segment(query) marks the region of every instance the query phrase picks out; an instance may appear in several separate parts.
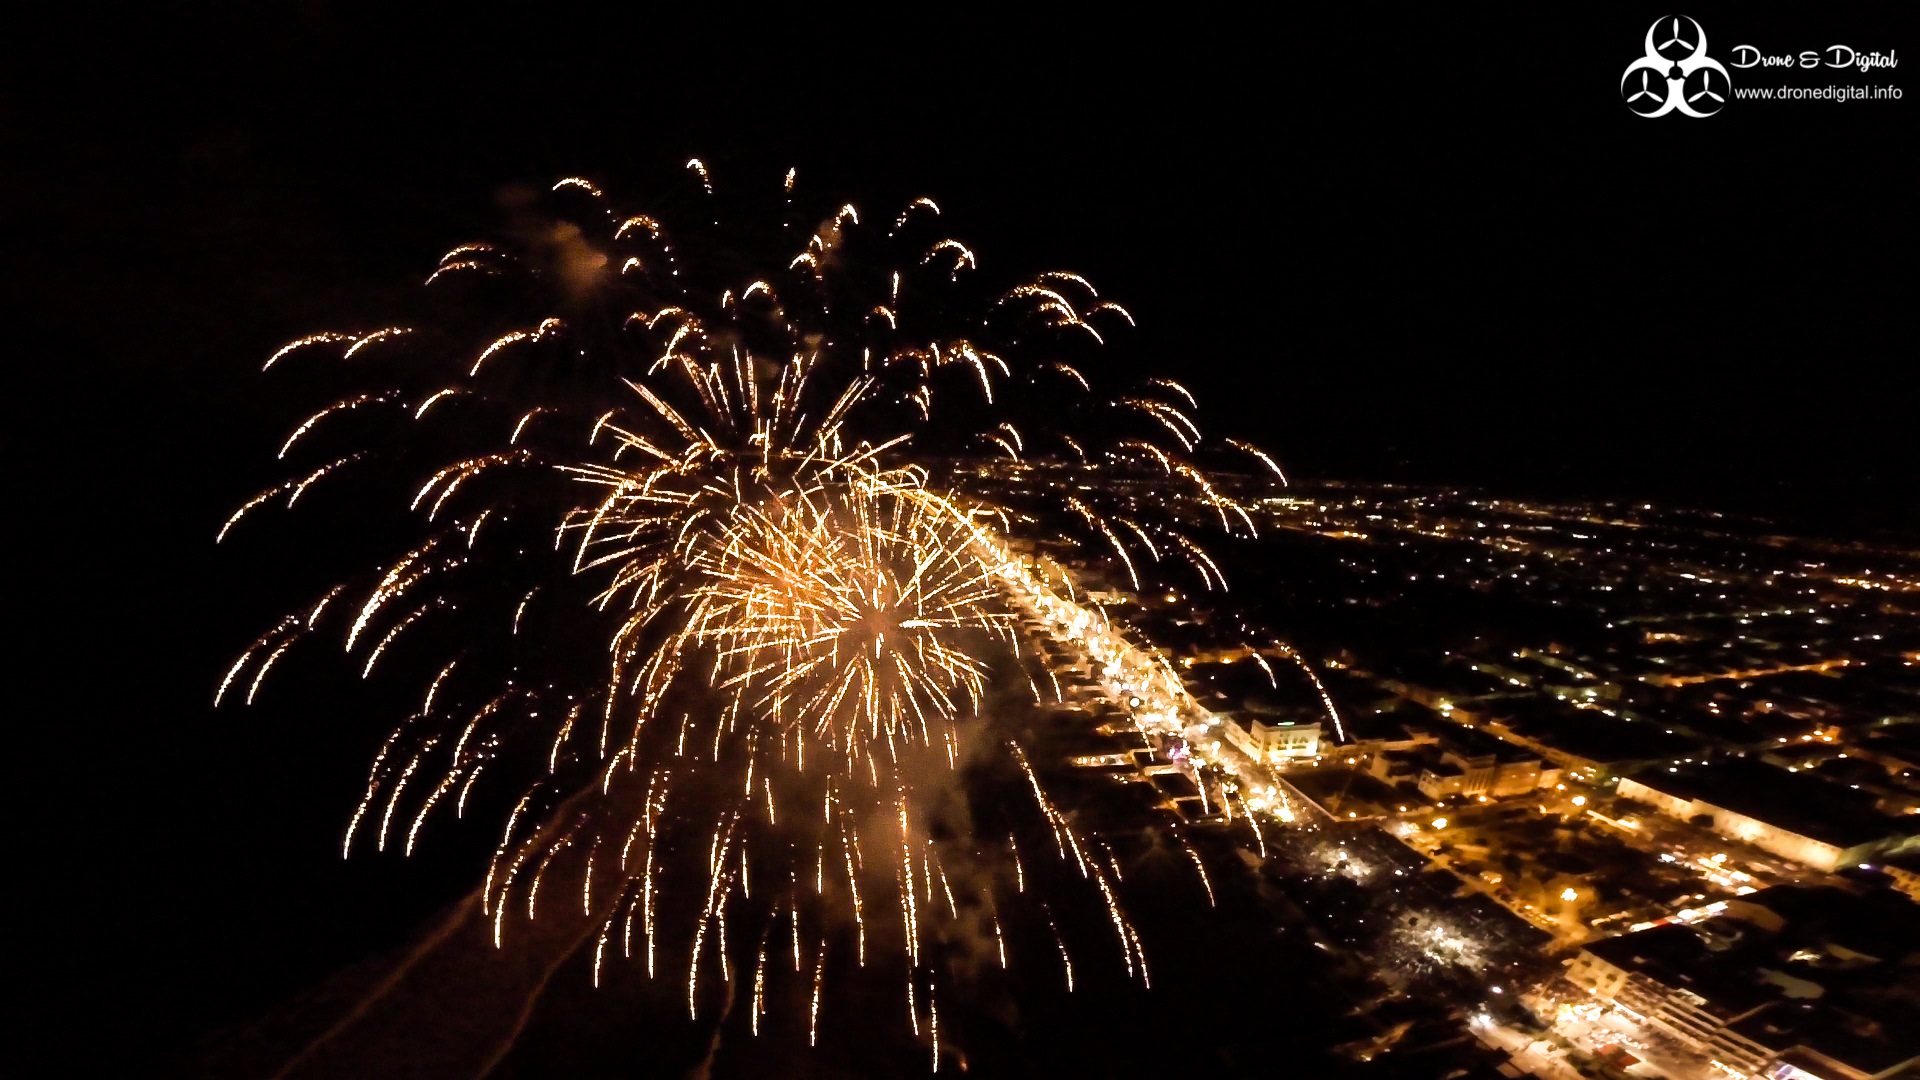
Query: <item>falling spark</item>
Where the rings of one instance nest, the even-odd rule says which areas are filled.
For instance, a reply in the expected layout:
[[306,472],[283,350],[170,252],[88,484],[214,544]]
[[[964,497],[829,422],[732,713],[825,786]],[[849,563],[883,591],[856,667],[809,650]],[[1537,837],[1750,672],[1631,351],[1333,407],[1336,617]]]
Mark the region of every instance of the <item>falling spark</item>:
[[[927,789],[998,738],[984,736],[996,657],[1022,652],[1013,594],[1073,605],[1031,574],[1008,540],[1044,518],[1008,505],[995,476],[945,465],[984,446],[1008,469],[1027,470],[1066,537],[1104,547],[1137,588],[1165,567],[1224,590],[1226,578],[1182,523],[1213,517],[1224,532],[1254,531],[1248,508],[1191,460],[1202,444],[1193,392],[1164,377],[1121,391],[1087,354],[1133,317],[1077,273],[1053,270],[998,292],[987,311],[969,311],[946,286],[980,264],[968,245],[907,229],[942,213],[930,198],[915,199],[878,235],[851,203],[834,207],[799,249],[694,291],[680,280],[685,248],[666,220],[614,211],[591,180],[567,176],[552,187],[560,235],[611,270],[588,285],[613,306],[606,320],[522,313],[513,323],[314,334],[283,345],[262,368],[323,348],[348,376],[381,383],[311,412],[278,447],[282,458],[391,420],[412,540],[256,639],[226,671],[215,694],[255,701],[271,669],[345,594],[345,648],[384,679],[432,641],[455,653],[427,682],[423,705],[383,742],[341,846],[377,815],[379,850],[401,819],[409,855],[435,810],[498,784],[524,784],[487,867],[481,902],[503,949],[509,905],[535,919],[541,883],[579,872],[582,915],[600,919],[592,967],[596,986],[615,932],[626,956],[638,922],[652,979],[660,956],[685,958],[689,1011],[697,1015],[703,959],[730,982],[746,965],[727,945],[755,941],[752,1028],[759,1033],[772,922],[788,919],[796,977],[806,968],[801,920],[816,934],[808,1041],[817,1044],[829,926],[852,921],[855,969],[867,966],[869,944],[905,961],[910,1023],[918,1031],[921,989],[937,1073],[940,1039],[932,957],[965,916],[948,875],[962,848],[929,835]],[[1121,868],[1055,807],[1021,746],[1005,741],[1060,858],[1105,905],[1129,973],[1146,982],[1146,956],[1114,890]],[[552,242],[462,245],[446,252],[428,278],[437,292],[557,280]],[[984,894],[999,963],[1009,963],[1000,904],[1041,905],[1073,988],[1065,942],[1010,830],[1013,895]],[[283,495],[289,507],[323,477],[373,482],[361,449],[257,494],[220,527],[222,542],[246,514]],[[1092,487],[1046,477],[1070,464],[1117,469],[1151,487],[1150,505],[1116,510]],[[706,852],[705,904],[675,927],[660,899],[694,872]],[[1067,429],[1076,414],[1028,385],[1090,405],[1091,430]],[[878,266],[862,245],[905,232]],[[1037,702],[1061,690],[1051,673],[1028,679]],[[715,192],[706,163],[691,158],[688,181]],[[1251,445],[1227,440],[1282,480],[1278,465]],[[780,213],[799,219],[789,169]]]

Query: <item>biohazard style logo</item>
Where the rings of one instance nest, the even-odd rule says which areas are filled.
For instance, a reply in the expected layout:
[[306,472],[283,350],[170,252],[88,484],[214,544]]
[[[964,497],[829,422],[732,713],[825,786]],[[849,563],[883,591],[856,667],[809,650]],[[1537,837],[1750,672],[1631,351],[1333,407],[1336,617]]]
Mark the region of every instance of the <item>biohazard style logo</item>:
[[1651,118],[1675,112],[1699,119],[1718,113],[1730,97],[1730,80],[1726,68],[1706,54],[1706,35],[1698,22],[1687,16],[1669,16],[1656,21],[1647,31],[1644,56],[1630,63],[1621,80],[1621,94],[1628,107],[1638,115]]

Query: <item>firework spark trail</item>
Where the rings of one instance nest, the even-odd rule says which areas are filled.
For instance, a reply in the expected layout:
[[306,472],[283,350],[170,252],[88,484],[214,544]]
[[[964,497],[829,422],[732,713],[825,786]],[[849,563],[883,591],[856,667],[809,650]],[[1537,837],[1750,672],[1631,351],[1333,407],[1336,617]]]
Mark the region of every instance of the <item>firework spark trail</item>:
[[[523,895],[529,919],[555,859],[582,859],[581,909],[605,911],[594,947],[594,981],[616,930],[626,955],[638,920],[651,978],[664,943],[662,884],[699,876],[705,888],[688,890],[688,1009],[699,1016],[701,960],[710,947],[730,988],[737,965],[754,970],[754,1031],[764,1010],[767,942],[776,918],[789,919],[796,973],[804,971],[801,919],[821,928],[814,956],[809,1041],[817,1040],[828,931],[850,920],[854,960],[865,967],[869,938],[891,939],[907,969],[911,1024],[921,975],[938,1068],[936,981],[921,952],[963,915],[920,802],[924,777],[952,773],[979,724],[994,655],[1020,653],[1008,588],[1043,589],[1010,552],[992,476],[950,467],[951,453],[985,445],[1025,469],[1056,440],[1084,463],[1102,453],[1092,436],[1067,434],[1056,410],[1015,422],[1025,398],[1006,389],[1042,373],[1118,439],[1108,457],[1217,518],[1222,531],[1254,533],[1253,519],[1193,462],[1204,443],[1187,387],[1160,377],[1109,397],[1074,359],[1134,318],[1077,274],[1053,270],[1002,292],[972,321],[943,315],[954,285],[980,265],[968,245],[933,233],[941,208],[918,198],[879,236],[841,204],[774,273],[726,283],[679,259],[673,231],[652,215],[616,213],[594,182],[569,176],[552,195],[595,213],[554,224],[557,252],[472,242],[450,250],[427,279],[438,290],[522,288],[534,302],[478,335],[401,326],[301,337],[267,359],[273,374],[330,363],[391,373],[392,383],[310,412],[278,447],[282,459],[314,454],[318,443],[391,414],[405,448],[448,448],[400,498],[426,533],[358,584],[342,638],[365,676],[408,665],[420,642],[484,624],[429,681],[424,706],[381,746],[342,848],[379,801],[379,850],[405,803],[408,854],[436,805],[491,799],[489,784],[527,782],[493,850],[480,898],[501,947],[509,904]],[[1163,561],[1222,589],[1225,575],[1176,521],[1108,514],[1062,483],[1039,489],[1068,526],[1105,542],[1132,581]],[[1061,859],[1101,897],[1128,973],[1146,980],[1145,955],[1117,895],[1121,869],[1078,836],[1018,744],[993,740],[1020,769]],[[319,624],[342,587],[257,639],[222,678],[216,703],[244,678],[251,702],[277,659]],[[324,461],[243,504],[218,534],[280,494],[292,505],[312,485],[370,454],[360,450]],[[551,314],[551,290],[619,306],[609,323]],[[599,637],[604,667],[555,662],[551,650],[582,654],[557,632]],[[1029,895],[1028,868],[1010,831],[1014,896]],[[985,892],[1000,963],[1008,962],[999,904]],[[866,244],[892,243],[900,258],[875,266]],[[1253,446],[1226,441],[1283,479],[1277,464]],[[1072,964],[1051,908],[1045,908],[1072,988]],[[708,197],[715,185],[704,162],[686,165]],[[483,687],[487,670],[511,673],[497,694]],[[793,213],[795,173],[787,173],[782,214]],[[761,943],[743,962],[728,941]],[[682,866],[706,848],[703,876]],[[873,847],[898,840],[897,860]]]
[[812,994],[809,1015],[809,1046],[817,1045],[818,1024],[821,1002],[825,960],[826,956],[825,942],[821,941],[818,951],[812,983]]
[[1066,988],[1070,993],[1074,990],[1073,971],[1073,965],[1057,922],[1048,907],[1046,918],[1063,964]]
[[[1307,661],[1292,647],[1283,643],[1274,643],[1272,649],[1297,666],[1306,676],[1314,687],[1333,725],[1337,740],[1343,743],[1347,741],[1344,725],[1330,694],[1322,681]],[[1273,673],[1256,651],[1255,657],[1262,667],[1267,669],[1270,679]]]
[[1181,842],[1182,850],[1192,862],[1207,894],[1210,906],[1217,906],[1217,904],[1211,882],[1203,861],[1198,853],[1183,836]]

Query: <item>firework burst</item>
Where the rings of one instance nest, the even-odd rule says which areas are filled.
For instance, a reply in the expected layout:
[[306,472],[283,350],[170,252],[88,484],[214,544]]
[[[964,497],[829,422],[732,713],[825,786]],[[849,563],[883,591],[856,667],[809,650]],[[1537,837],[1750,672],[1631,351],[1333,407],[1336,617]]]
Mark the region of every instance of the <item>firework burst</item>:
[[[1076,273],[1051,272],[975,303],[976,253],[935,233],[940,207],[920,198],[883,229],[842,205],[763,276],[708,276],[699,257],[738,249],[676,237],[652,215],[613,213],[594,184],[572,177],[553,187],[554,214],[524,223],[513,239],[458,245],[427,275],[430,319],[292,341],[266,361],[275,373],[307,367],[320,382],[367,380],[297,424],[279,456],[309,465],[243,505],[219,530],[224,541],[255,508],[360,473],[369,496],[407,505],[417,533],[373,574],[338,586],[268,630],[231,667],[217,693],[255,699],[270,668],[297,640],[338,626],[364,677],[396,653],[415,666],[432,641],[455,655],[428,667],[422,704],[380,747],[342,846],[412,849],[435,812],[465,816],[471,798],[511,807],[482,892],[498,945],[515,919],[536,917],[554,865],[578,866],[580,911],[599,922],[593,971],[615,950],[655,974],[669,950],[684,964],[689,1011],[700,1012],[703,980],[750,984],[757,1033],[781,940],[815,1025],[830,951],[846,950],[857,967],[883,946],[904,970],[908,1021],[934,1031],[938,957],[964,938],[1007,962],[1001,911],[1029,892],[1016,838],[984,844],[925,805],[971,757],[998,754],[1027,781],[1036,826],[1107,911],[1126,971],[1145,981],[1146,959],[1117,895],[1117,874],[1052,803],[1022,748],[992,734],[980,717],[995,688],[995,659],[1019,652],[1012,597],[1039,589],[1007,549],[1008,520],[1041,521],[999,499],[994,484],[1057,460],[1130,471],[1177,488],[1227,531],[1252,531],[1252,519],[1193,462],[1202,442],[1187,389],[1163,378],[1100,397],[1083,354],[1133,318]],[[1169,515],[1107,513],[1042,471],[1038,488],[1061,512],[1050,520],[1107,547],[1137,582],[1144,563],[1183,562],[1209,587],[1225,582],[1194,538]],[[1036,899],[1035,917],[1050,928],[1069,986],[1074,968],[1049,906]],[[697,160],[688,166],[708,200],[713,179]],[[1255,447],[1224,444],[1279,472]],[[337,428],[353,448],[323,453]],[[1021,414],[1052,409],[1037,431]]]
[[682,608],[670,646],[676,656],[713,655],[710,684],[728,694],[730,711],[756,714],[772,728],[817,739],[833,752],[861,757],[902,740],[953,747],[952,720],[980,707],[987,667],[965,639],[993,632],[1011,647],[1008,615],[995,581],[1011,570],[986,536],[946,500],[917,488],[890,485],[875,476],[857,476],[843,485],[742,502],[724,530],[697,534],[682,550],[685,586],[673,606]]

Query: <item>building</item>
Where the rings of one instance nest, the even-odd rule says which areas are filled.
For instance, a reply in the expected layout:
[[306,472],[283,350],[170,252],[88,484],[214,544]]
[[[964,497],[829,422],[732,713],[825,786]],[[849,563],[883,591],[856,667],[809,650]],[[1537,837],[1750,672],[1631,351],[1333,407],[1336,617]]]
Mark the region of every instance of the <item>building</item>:
[[1920,914],[1907,899],[1887,891],[1783,884],[1725,902],[1724,914],[1693,925],[1669,924],[1587,944],[1568,967],[1568,978],[1620,1012],[1705,1054],[1725,1075],[1756,1080],[1884,1080],[1912,1076],[1920,1061],[1920,1043],[1913,1038],[1916,1015],[1902,990],[1920,957]]
[[1707,1054],[1727,1071],[1744,1078],[1757,1072],[1776,1051],[1736,1029],[1736,1025],[1781,996],[1777,989],[1743,980],[1723,978],[1709,955],[1709,945],[1691,927],[1674,924],[1598,941],[1583,947],[1568,971],[1568,978],[1654,1029],[1660,1030]]
[[1890,879],[1894,888],[1920,903],[1920,851],[1911,851],[1881,859],[1877,865]]
[[1067,733],[1056,736],[1056,744],[1065,757],[1074,765],[1084,767],[1133,766],[1135,752],[1153,751],[1145,735],[1132,730],[1095,730]]
[[1419,745],[1398,755],[1382,754],[1388,764],[1376,766],[1391,772],[1406,768],[1409,761],[1418,761],[1419,770],[1413,781],[1424,796],[1436,800],[1452,796],[1498,798],[1526,794],[1559,782],[1560,768],[1544,762],[1540,756],[1479,731],[1454,723],[1437,724],[1436,741],[1430,745]]
[[1423,770],[1415,784],[1423,794],[1436,799],[1451,795],[1499,798],[1530,793],[1542,787],[1550,787],[1559,780],[1558,767],[1544,766],[1538,757],[1529,755],[1485,753],[1469,754],[1450,748],[1442,750],[1440,762]]
[[1393,785],[1404,783],[1410,786],[1416,786],[1432,755],[1423,753],[1410,746],[1403,748],[1381,749],[1368,758],[1368,771],[1370,775],[1386,784]]
[[1452,796],[1498,798],[1521,795],[1554,786],[1561,778],[1561,770],[1534,753],[1462,725],[1439,719],[1420,726],[1395,724],[1373,737],[1361,739],[1354,744],[1354,757],[1364,760],[1367,774],[1389,785],[1403,784],[1417,789],[1434,802]]
[[1368,761],[1384,753],[1411,750],[1417,746],[1437,744],[1439,729],[1449,726],[1441,714],[1409,700],[1393,696],[1357,708],[1348,706],[1343,713],[1343,724],[1348,738],[1338,753],[1357,761]]
[[1911,1080],[1918,1057],[1895,1060],[1876,1071],[1870,1072],[1864,1070],[1884,1062],[1878,1059],[1857,1065],[1837,1058],[1812,1046],[1798,1046],[1774,1056],[1754,1077],[1764,1080]]
[[1321,752],[1323,704],[1304,678],[1278,678],[1271,666],[1246,654],[1230,660],[1186,664],[1185,680],[1195,702],[1220,721],[1224,739],[1256,761],[1273,764],[1317,756]]
[[1255,760],[1275,764],[1295,759],[1316,757],[1320,751],[1321,725],[1314,721],[1291,721],[1241,711],[1223,717],[1222,731],[1227,741]]
[[1616,790],[1619,796],[1650,805],[1666,816],[1685,821],[1701,818],[1717,833],[1806,866],[1829,872],[1914,845],[1914,838],[1900,836],[1894,822],[1873,810],[1871,797],[1836,787],[1806,774],[1797,774],[1755,761],[1738,758],[1713,763],[1657,769],[1621,779]]

